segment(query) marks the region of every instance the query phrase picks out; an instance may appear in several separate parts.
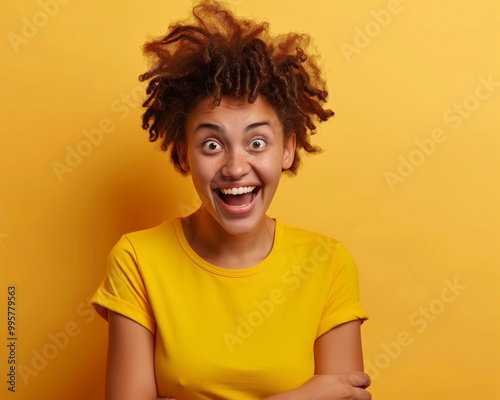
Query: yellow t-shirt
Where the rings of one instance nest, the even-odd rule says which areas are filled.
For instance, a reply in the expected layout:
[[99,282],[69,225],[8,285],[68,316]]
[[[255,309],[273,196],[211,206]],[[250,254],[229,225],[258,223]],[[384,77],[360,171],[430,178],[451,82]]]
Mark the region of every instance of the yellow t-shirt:
[[124,235],[111,251],[105,278],[91,300],[97,311],[105,318],[109,309],[131,318],[155,334],[155,372],[159,395],[183,400],[200,399],[256,400],[300,386],[314,375],[314,360],[313,347],[315,339],[335,326],[356,319],[368,319],[358,300],[358,278],[356,266],[351,256],[341,243],[325,236],[285,225],[277,221],[273,247],[268,257],[256,266],[243,269],[226,269],[210,264],[195,253],[185,238],[180,219],[174,219],[153,228]]

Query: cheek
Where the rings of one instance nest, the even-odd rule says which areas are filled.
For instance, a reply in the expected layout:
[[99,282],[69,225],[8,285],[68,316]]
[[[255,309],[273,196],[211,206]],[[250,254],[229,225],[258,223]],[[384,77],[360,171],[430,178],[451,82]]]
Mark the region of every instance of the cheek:
[[271,159],[267,159],[260,162],[256,168],[260,177],[264,180],[266,184],[271,185],[277,185],[280,179],[282,171],[282,160],[277,158],[273,158]]
[[193,181],[197,187],[209,185],[217,174],[217,167],[216,163],[212,160],[203,160],[199,159],[193,159],[191,165],[191,174]]
[[269,166],[270,170],[272,168],[273,171],[279,171],[281,170],[282,162],[282,158],[278,156],[276,156],[268,161]]

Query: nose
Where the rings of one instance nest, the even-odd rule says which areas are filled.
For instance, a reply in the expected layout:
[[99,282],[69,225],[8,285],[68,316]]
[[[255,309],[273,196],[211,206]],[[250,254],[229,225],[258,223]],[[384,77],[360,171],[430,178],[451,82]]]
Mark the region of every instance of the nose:
[[250,171],[250,165],[244,153],[238,152],[234,150],[230,150],[226,155],[223,166],[221,172],[224,177],[230,178],[235,180],[240,178],[245,175]]

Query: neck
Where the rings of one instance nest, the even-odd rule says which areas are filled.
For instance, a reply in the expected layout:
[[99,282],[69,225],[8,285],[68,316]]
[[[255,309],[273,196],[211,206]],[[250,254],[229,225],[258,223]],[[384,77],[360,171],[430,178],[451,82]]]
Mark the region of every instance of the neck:
[[238,236],[227,231],[202,207],[194,213],[183,219],[182,222],[184,233],[188,242],[195,252],[208,262],[220,267],[234,269],[240,269],[252,267],[264,260],[271,251],[274,241],[275,221],[268,216],[264,216],[258,225],[250,232]]

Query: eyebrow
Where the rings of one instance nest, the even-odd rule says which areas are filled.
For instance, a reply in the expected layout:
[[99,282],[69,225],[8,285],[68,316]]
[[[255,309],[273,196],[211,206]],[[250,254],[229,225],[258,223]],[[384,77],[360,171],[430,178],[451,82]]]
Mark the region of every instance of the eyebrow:
[[[219,133],[223,133],[223,128],[220,126],[215,124],[207,123],[201,123],[195,128],[194,132],[198,131],[199,129],[206,128],[215,131]],[[244,132],[246,133],[261,126],[267,126],[271,127],[271,126],[270,122],[266,121],[263,121],[259,122],[253,123],[244,128]]]

